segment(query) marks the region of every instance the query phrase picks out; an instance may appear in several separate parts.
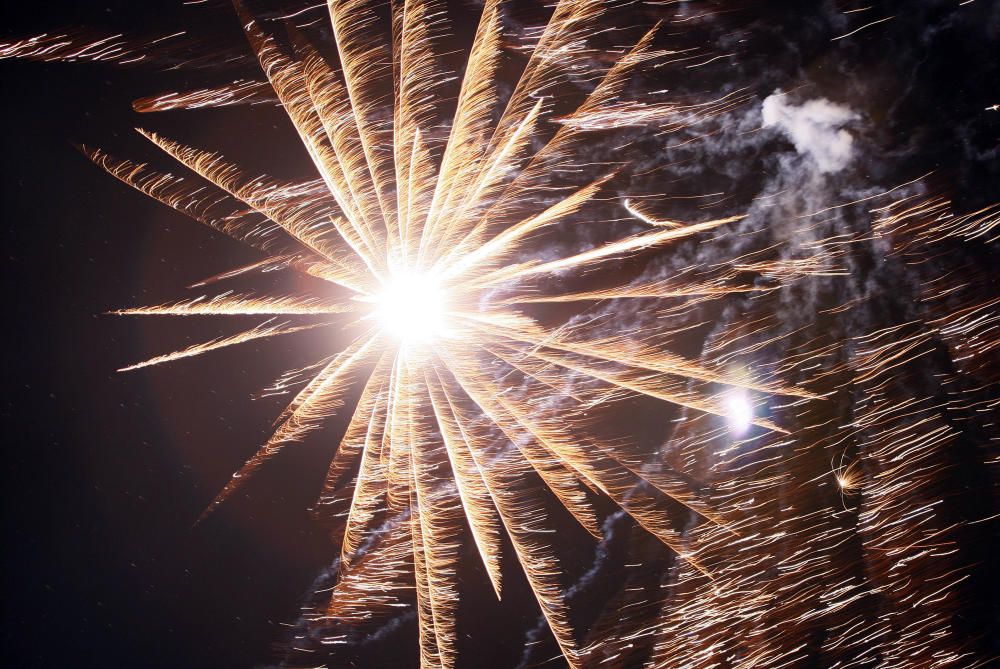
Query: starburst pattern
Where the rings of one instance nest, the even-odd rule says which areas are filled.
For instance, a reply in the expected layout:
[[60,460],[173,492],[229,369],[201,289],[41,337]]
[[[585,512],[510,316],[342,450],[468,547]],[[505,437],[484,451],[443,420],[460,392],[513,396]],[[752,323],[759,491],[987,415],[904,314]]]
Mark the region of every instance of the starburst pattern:
[[[443,27],[442,10],[433,0],[408,0],[391,3],[391,38],[382,43],[377,7],[366,0],[331,0],[329,8],[339,67],[335,67],[293,29],[284,45],[237,1],[237,12],[275,95],[287,112],[321,178],[303,185],[251,177],[223,157],[141,130],[150,141],[225,193],[210,195],[188,181],[86,148],[91,159],[131,186],[268,254],[266,260],[211,278],[213,282],[246,272],[287,267],[333,283],[332,299],[292,295],[229,294],[119,311],[131,315],[335,315],[356,333],[347,348],[320,364],[280,417],[274,434],[221,491],[209,510],[227,499],[252,472],[342,408],[345,396],[355,384],[364,388],[329,471],[318,507],[344,517],[341,576],[327,613],[342,619],[363,619],[396,602],[398,590],[416,585],[423,666],[454,665],[458,554],[466,523],[496,594],[501,596],[501,534],[506,535],[562,652],[571,663],[578,657],[555,557],[540,534],[549,524],[545,489],[592,535],[601,536],[591,495],[604,494],[696,569],[705,572],[655,497],[670,497],[714,525],[724,522],[680,475],[648,471],[624,445],[587,434],[584,418],[589,408],[629,394],[645,395],[709,415],[730,413],[723,387],[768,394],[807,396],[804,391],[745,373],[739,376],[666,352],[660,332],[606,334],[601,319],[578,318],[553,328],[530,315],[526,306],[548,302],[591,302],[619,298],[703,297],[748,290],[737,264],[708,281],[650,279],[619,286],[607,276],[598,290],[554,291],[552,276],[599,272],[609,261],[715,231],[740,219],[736,216],[691,223],[658,219],[636,203],[625,201],[625,210],[648,227],[579,251],[542,259],[530,257],[542,236],[585,215],[623,166],[606,163],[595,179],[567,187],[551,175],[581,170],[580,141],[589,131],[676,113],[675,108],[641,107],[627,113],[614,105],[636,67],[665,55],[651,48],[659,26],[650,26],[634,45],[614,54],[609,66],[593,72],[586,38],[595,32],[606,2],[559,1],[532,49],[514,91],[500,99],[502,2],[487,1],[472,44],[446,139],[434,136],[445,73],[437,66],[436,37]],[[131,365],[132,369],[326,324],[296,326],[271,320],[245,332]],[[555,90],[568,73],[585,72],[592,86],[573,112],[556,114]],[[197,91],[185,98],[188,106],[229,104],[252,89],[244,82],[230,92]],[[745,421],[770,430],[781,429],[747,405]],[[151,109],[185,105],[174,96],[142,102]],[[724,99],[704,107],[717,113],[734,102]],[[391,527],[375,530],[375,521],[389,513]]]

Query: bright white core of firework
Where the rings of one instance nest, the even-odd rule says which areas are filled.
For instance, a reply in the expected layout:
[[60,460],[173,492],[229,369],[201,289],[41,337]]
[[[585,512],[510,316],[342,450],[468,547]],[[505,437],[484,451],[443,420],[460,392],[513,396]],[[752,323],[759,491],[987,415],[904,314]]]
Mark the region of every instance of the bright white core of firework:
[[409,273],[401,273],[390,278],[375,299],[375,317],[383,331],[405,344],[426,344],[442,336],[445,329],[445,293],[434,281],[425,275]]

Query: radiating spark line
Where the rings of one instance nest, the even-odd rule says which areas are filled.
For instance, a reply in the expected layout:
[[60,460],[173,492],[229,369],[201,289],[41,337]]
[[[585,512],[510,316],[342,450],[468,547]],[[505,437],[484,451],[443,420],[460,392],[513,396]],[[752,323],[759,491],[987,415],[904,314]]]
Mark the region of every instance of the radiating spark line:
[[239,79],[225,85],[213,88],[204,88],[177,93],[173,92],[138,99],[133,102],[133,109],[140,113],[158,112],[182,109],[197,109],[205,107],[220,107],[249,104],[276,103],[276,99],[269,83],[260,81]]
[[347,313],[355,311],[359,308],[352,303],[338,304],[331,304],[314,297],[296,296],[260,296],[226,293],[213,297],[202,296],[193,299],[160,305],[120,309],[110,313],[118,315],[166,315],[179,316],[202,315],[317,315]]
[[734,216],[652,233],[640,234],[604,245],[576,255],[539,264],[528,264],[524,266],[498,270],[480,280],[479,284],[484,286],[504,282],[512,282],[532,275],[551,273],[592,263],[611,257],[620,256],[646,249],[671,241],[714,229],[722,225],[741,220],[744,216]]
[[849,37],[869,27],[894,19],[896,16],[891,16],[873,21],[859,27],[854,30],[842,35],[832,38],[831,41],[835,41]]
[[330,323],[325,323],[302,326],[288,327],[286,323],[274,324],[270,320],[250,330],[234,335],[191,346],[179,351],[162,355],[118,369],[119,372],[130,371],[153,365],[169,362],[183,358],[195,356],[207,352],[258,339],[293,333],[330,325]]
[[289,268],[294,261],[294,257],[290,255],[267,258],[257,261],[223,272],[207,277],[187,286],[188,289],[200,288],[252,272],[259,272],[264,273]]

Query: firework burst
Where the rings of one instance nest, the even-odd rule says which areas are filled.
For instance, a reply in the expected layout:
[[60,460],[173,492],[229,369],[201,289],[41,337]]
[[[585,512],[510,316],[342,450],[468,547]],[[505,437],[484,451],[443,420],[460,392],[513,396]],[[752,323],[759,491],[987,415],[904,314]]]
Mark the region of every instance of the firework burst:
[[[555,182],[553,174],[583,172],[582,140],[592,131],[693,113],[690,107],[641,106],[628,114],[618,108],[620,92],[640,65],[668,55],[651,49],[658,25],[596,70],[585,39],[596,32],[606,2],[559,1],[531,49],[514,91],[503,97],[498,78],[502,57],[502,2],[487,1],[473,40],[447,134],[436,121],[446,77],[434,49],[445,19],[433,0],[395,0],[383,31],[377,6],[366,0],[330,0],[329,11],[336,50],[336,67],[293,28],[282,42],[239,1],[235,8],[273,92],[293,123],[321,179],[297,185],[249,175],[223,157],[140,130],[156,146],[223,191],[212,194],[184,179],[85,147],[92,160],[130,186],[266,253],[265,259],[201,282],[203,286],[245,273],[287,268],[326,280],[333,296],[228,294],[116,311],[132,315],[267,315],[271,319],[244,332],[129,365],[125,370],[154,365],[257,339],[333,325],[355,332],[347,348],[312,368],[313,374],[280,416],[274,434],[226,485],[206,513],[229,497],[249,475],[289,444],[300,441],[339,409],[353,386],[363,388],[317,504],[323,513],[344,519],[340,577],[326,614],[334,619],[361,620],[397,603],[398,592],[416,586],[422,666],[454,665],[458,548],[467,528],[498,597],[502,593],[501,536],[505,534],[566,660],[575,663],[577,654],[555,556],[541,534],[549,524],[545,489],[592,535],[601,536],[591,496],[602,493],[703,574],[688,541],[676,531],[651,492],[636,492],[641,482],[712,524],[725,523],[680,475],[650,472],[622,444],[587,434],[587,409],[632,394],[644,395],[710,415],[730,414],[731,392],[805,396],[804,391],[745,373],[734,375],[665,351],[662,332],[607,329],[605,318],[576,318],[552,328],[531,315],[528,306],[553,302],[591,303],[618,298],[708,297],[749,290],[736,264],[710,281],[638,280],[622,286],[606,276],[599,288],[573,292],[553,290],[552,277],[598,273],[610,261],[718,230],[740,216],[688,223],[658,219],[639,203],[625,200],[624,211],[646,227],[581,250],[543,259],[531,257],[546,234],[582,219],[624,166],[605,162],[588,182],[569,186]],[[228,88],[143,99],[136,109],[150,110],[233,104],[266,96],[260,85],[240,80]],[[568,74],[585,74],[591,89],[569,114],[556,106],[556,90]],[[745,403],[745,424],[781,430]],[[276,318],[319,315],[329,320],[304,326]],[[717,114],[735,102],[727,98],[697,108]]]
[[[823,98],[798,106],[783,92],[763,102],[790,115],[832,113],[835,125],[816,136],[849,147],[838,160],[796,165],[807,181],[782,176],[740,216],[668,216],[658,179],[684,163],[684,145],[701,161],[714,134],[746,136],[760,127],[761,114],[723,130],[757,96],[740,80],[715,99],[647,94],[648,73],[669,63],[697,69],[727,55],[694,49],[665,50],[661,24],[619,26],[611,12],[672,3],[557,0],[541,25],[511,33],[512,2],[486,0],[464,57],[442,47],[450,29],[444,0],[346,0],[265,17],[236,0],[236,13],[264,77],[241,75],[229,84],[143,97],[132,105],[138,113],[254,104],[284,109],[315,169],[310,180],[291,182],[251,173],[223,156],[142,129],[139,133],[191,174],[179,176],[84,146],[88,158],[133,188],[260,252],[260,258],[191,285],[210,294],[113,312],[138,317],[260,317],[257,326],[122,367],[121,371],[150,367],[244,343],[321,329],[348,333],[346,347],[277,379],[263,395],[292,395],[271,435],[204,511],[210,514],[273,457],[340,417],[346,426],[313,510],[333,527],[340,554],[299,622],[289,653],[310,663],[338,645],[360,646],[416,615],[422,667],[456,665],[460,562],[471,557],[498,597],[518,596],[520,569],[543,614],[529,641],[547,626],[570,666],[633,667],[981,667],[991,659],[974,624],[963,626],[965,599],[993,575],[970,541],[991,519],[947,473],[959,466],[997,487],[996,431],[998,300],[989,270],[954,262],[957,247],[995,257],[998,206],[960,214],[917,179],[879,194],[872,188],[828,203],[811,192],[850,156],[852,110]],[[250,57],[176,33],[140,40],[73,30],[0,45],[0,57],[228,69]],[[613,410],[646,402],[671,404],[669,438],[653,450],[612,416]],[[560,530],[599,540],[593,566],[574,584],[559,556]],[[280,271],[322,291],[224,291],[215,287]],[[607,575],[595,621],[570,604],[596,579]],[[668,139],[655,167],[641,155],[642,127]],[[719,193],[672,197],[697,202],[701,212],[732,197]],[[892,25],[891,17],[867,21],[834,41]],[[628,564],[602,567],[609,551],[627,550]],[[870,265],[877,280],[847,288]],[[301,27],[288,21],[312,11]]]

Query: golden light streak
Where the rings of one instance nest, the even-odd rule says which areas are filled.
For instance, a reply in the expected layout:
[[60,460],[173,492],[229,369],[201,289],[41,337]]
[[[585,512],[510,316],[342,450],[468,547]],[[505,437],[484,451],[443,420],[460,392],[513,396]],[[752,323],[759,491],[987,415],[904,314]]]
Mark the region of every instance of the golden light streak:
[[229,337],[221,338],[204,343],[193,345],[177,352],[162,355],[131,365],[118,369],[119,372],[129,371],[193,356],[234,345],[258,339],[303,331],[325,326],[330,324],[326,323],[302,326],[287,327],[287,323],[273,324],[270,320],[250,330]]
[[133,103],[133,110],[142,113],[158,112],[180,109],[197,109],[205,107],[220,107],[246,104],[275,103],[273,88],[266,82],[240,79],[223,86],[212,88],[205,88],[181,92],[174,92],[137,99]]
[[538,274],[546,274],[592,264],[610,257],[616,257],[633,253],[703,232],[709,231],[726,224],[741,220],[744,216],[734,216],[652,233],[639,234],[617,241],[568,257],[543,263],[529,263],[524,266],[517,266],[502,269],[487,275],[478,283],[483,287],[503,282],[511,282]]
[[179,316],[202,315],[316,315],[349,313],[360,310],[356,303],[333,304],[315,297],[290,295],[286,296],[258,296],[246,294],[225,293],[212,297],[202,296],[188,300],[159,305],[120,309],[110,313],[118,315],[166,315]]

